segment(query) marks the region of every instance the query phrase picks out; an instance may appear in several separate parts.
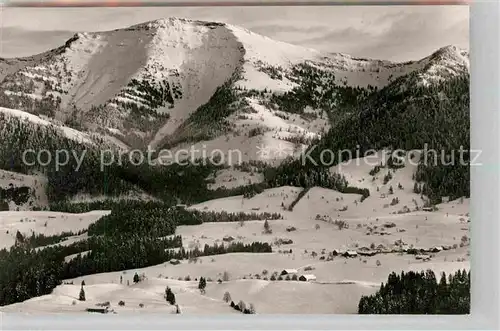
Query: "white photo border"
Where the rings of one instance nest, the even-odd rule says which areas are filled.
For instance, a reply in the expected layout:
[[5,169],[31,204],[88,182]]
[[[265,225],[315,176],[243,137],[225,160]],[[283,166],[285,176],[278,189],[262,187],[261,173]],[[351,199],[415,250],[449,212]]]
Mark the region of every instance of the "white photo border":
[[[470,3],[470,49],[471,71],[471,150],[482,150],[481,159],[482,166],[471,167],[471,268],[472,272],[471,315],[450,316],[434,315],[428,316],[374,315],[233,315],[208,317],[180,315],[139,315],[135,316],[111,315],[83,315],[63,314],[39,316],[9,313],[0,313],[0,330],[207,330],[402,330],[417,329],[462,330],[466,329],[485,330],[500,330],[499,304],[500,258],[500,227],[499,223],[500,189],[500,51],[500,3],[496,0],[481,0]],[[345,5],[353,5],[354,1],[345,1]],[[339,5],[339,0],[331,2]]]

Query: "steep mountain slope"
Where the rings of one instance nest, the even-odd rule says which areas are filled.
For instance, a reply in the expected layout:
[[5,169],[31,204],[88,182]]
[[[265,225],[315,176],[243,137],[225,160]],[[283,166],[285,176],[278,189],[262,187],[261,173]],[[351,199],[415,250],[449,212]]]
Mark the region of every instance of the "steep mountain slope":
[[[142,192],[118,174],[113,174],[108,177],[106,173],[108,169],[103,167],[104,155],[112,154],[119,155],[123,150],[117,141],[108,136],[104,136],[97,133],[85,133],[63,125],[56,120],[43,118],[23,111],[0,107],[0,169],[0,203],[5,209],[5,203],[11,204],[8,210],[42,208],[46,208],[50,202],[69,199],[80,194],[79,199],[85,198],[85,194],[98,195],[107,194],[116,196],[112,191],[119,190],[118,196],[124,194],[131,198],[130,193],[136,196],[141,196]],[[112,178],[119,179],[115,182]]]
[[[382,89],[368,95],[355,103],[353,114],[344,118],[316,143],[310,145],[301,159],[283,163],[273,179],[283,185],[299,182],[304,185],[321,172],[320,168],[328,167],[344,161],[352,161],[353,155],[367,155],[371,152],[390,149],[388,164],[390,168],[396,170],[405,164],[399,158],[419,152],[424,154],[414,175],[414,180],[424,187],[419,190],[424,195],[429,196],[434,203],[440,201],[443,196],[458,198],[462,196],[469,196],[470,190],[470,146],[469,77],[468,72],[462,72],[456,76],[452,74],[450,78],[440,79],[434,84],[416,84],[426,72],[421,70],[399,78]],[[377,173],[381,167],[374,166],[373,172]],[[308,174],[304,179],[302,174]]]
[[[184,201],[194,201],[248,192],[243,187],[234,188],[234,193],[205,191],[206,187],[194,194],[187,188],[209,178],[224,167],[217,166],[189,167],[179,172],[176,167],[156,168],[147,165],[113,164],[105,175],[99,165],[100,150],[110,147],[121,150],[136,147],[170,150],[169,159],[160,154],[157,161],[173,162],[170,156],[204,158],[222,153],[226,164],[262,161],[277,167],[290,155],[298,157],[308,148],[317,146],[315,159],[323,149],[342,150],[360,144],[362,149],[394,147],[422,149],[424,143],[452,141],[446,147],[451,148],[466,140],[468,108],[467,88],[469,64],[468,53],[453,46],[443,47],[420,61],[401,63],[355,58],[341,53],[329,54],[276,41],[232,25],[171,18],[139,24],[128,28],[96,33],[79,33],[57,49],[28,58],[1,60],[0,105],[3,113],[37,122],[36,128],[16,121],[13,126],[17,128],[14,135],[6,125],[3,131],[10,143],[3,149],[6,155],[19,155],[11,147],[33,142],[38,147],[48,144],[54,151],[61,146],[76,146],[78,151],[87,148],[71,137],[85,137],[84,145],[93,145],[92,157],[85,160],[83,176],[67,168],[67,173],[49,171],[49,184],[58,194],[49,194],[49,199],[80,194],[108,194],[110,189],[121,195],[132,187],[139,187],[149,194]],[[263,185],[316,185],[345,190],[347,183],[324,177],[315,171],[285,164],[274,176],[266,173]],[[3,169],[31,174],[42,169],[30,169],[3,159]],[[447,188],[438,190],[441,195],[453,188],[455,184],[444,184]],[[420,176],[423,181],[446,177],[442,172],[438,177]],[[164,189],[183,182],[185,189]],[[469,190],[461,183],[457,196]],[[39,134],[26,140],[31,129]],[[40,131],[40,124],[51,129]],[[55,128],[57,137],[49,137]],[[179,153],[186,149],[195,153]],[[258,165],[261,173],[266,166]],[[261,185],[254,183],[249,190]]]
[[15,118],[23,120],[34,124],[40,126],[50,127],[54,128],[67,138],[83,144],[93,144],[91,136],[79,131],[65,126],[55,120],[45,119],[41,117],[25,112],[16,109],[12,109],[0,107],[0,113],[3,118],[8,121],[11,118]]
[[[381,88],[400,77],[419,72],[409,84],[434,82],[468,69],[468,55],[454,47],[447,47],[420,61],[403,63],[354,58],[344,54],[328,54],[276,41],[241,28],[225,24],[169,18],[136,25],[128,28],[96,33],[78,33],[59,48],[29,58],[13,59],[0,59],[0,106],[18,109],[55,118],[71,126],[108,134],[131,146],[159,148],[176,146],[182,143],[229,139],[251,146],[261,143],[272,146],[285,140],[306,140],[319,138],[332,124],[331,114],[340,94],[359,94],[351,89]],[[288,94],[301,91],[307,83],[315,83],[314,97],[306,112],[290,109],[290,102],[275,103]]]
[[[167,19],[137,25],[126,29],[97,33],[79,33],[67,42],[65,46],[38,57],[40,60],[15,70],[8,68],[2,83],[3,93],[9,96],[26,96],[50,103],[55,109],[49,115],[65,121],[73,116],[104,128],[108,127],[137,133],[139,137],[150,132],[149,126],[156,127],[170,117],[169,123],[178,123],[185,116],[208,100],[217,87],[230,78],[238,65],[242,52],[233,36],[221,25],[175,19]],[[30,101],[21,100],[28,103],[20,107],[29,111]]]

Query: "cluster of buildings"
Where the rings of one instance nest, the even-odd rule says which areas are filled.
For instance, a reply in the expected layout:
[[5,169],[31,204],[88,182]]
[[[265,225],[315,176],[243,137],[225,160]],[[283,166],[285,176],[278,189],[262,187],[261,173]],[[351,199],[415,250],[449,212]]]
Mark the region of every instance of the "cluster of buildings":
[[[298,278],[299,281],[314,281],[316,280],[316,276],[312,274],[302,274],[304,275],[300,275]],[[280,275],[282,276],[289,275],[298,275],[298,271],[295,269],[284,269],[281,273]]]

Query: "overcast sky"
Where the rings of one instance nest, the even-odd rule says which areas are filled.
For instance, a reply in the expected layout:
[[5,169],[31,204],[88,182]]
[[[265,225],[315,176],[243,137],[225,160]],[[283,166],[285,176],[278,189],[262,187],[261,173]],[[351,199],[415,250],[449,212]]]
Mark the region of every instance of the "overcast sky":
[[61,45],[76,32],[85,31],[101,31],[119,28],[142,22],[171,16],[212,21],[220,21],[242,26],[253,31],[278,40],[330,52],[342,52],[355,56],[400,61],[419,59],[428,55],[438,48],[451,44],[469,49],[469,6],[379,6],[365,7],[349,6],[344,7],[332,6],[327,7],[228,7],[180,8],[176,7],[132,8],[4,8],[0,14],[0,57],[26,56],[42,52]]

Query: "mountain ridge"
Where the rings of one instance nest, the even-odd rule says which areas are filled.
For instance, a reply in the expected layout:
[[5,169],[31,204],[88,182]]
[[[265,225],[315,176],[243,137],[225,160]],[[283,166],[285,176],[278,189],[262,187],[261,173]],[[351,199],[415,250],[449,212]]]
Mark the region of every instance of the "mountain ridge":
[[[401,63],[379,60],[361,59],[340,53],[325,53],[275,40],[236,26],[224,23],[198,21],[179,18],[164,18],[109,31],[77,33],[60,47],[34,56],[17,59],[2,59],[0,63],[0,106],[42,114],[70,124],[80,123],[87,130],[100,132],[120,140],[131,147],[146,147],[160,148],[175,136],[190,140],[191,133],[182,130],[193,126],[192,119],[197,110],[210,103],[217,91],[225,88],[240,90],[233,98],[239,105],[225,105],[224,113],[248,116],[240,113],[242,108],[261,113],[273,122],[280,121],[273,109],[256,109],[255,104],[262,104],[267,96],[255,98],[248,91],[279,95],[289,93],[299,86],[298,81],[303,80],[300,66],[312,66],[331,84],[348,87],[381,88],[399,77],[419,72],[408,84],[427,84],[434,80],[439,81],[468,69],[468,53],[454,46],[445,46],[422,60]],[[222,136],[227,130],[248,132],[234,116],[231,120],[224,119],[220,130],[209,135]],[[299,130],[314,136],[330,127],[326,121],[313,131],[301,125]],[[268,127],[264,124],[265,130],[272,130],[276,127]],[[289,109],[279,109],[287,114]],[[291,125],[284,124],[286,130]]]

